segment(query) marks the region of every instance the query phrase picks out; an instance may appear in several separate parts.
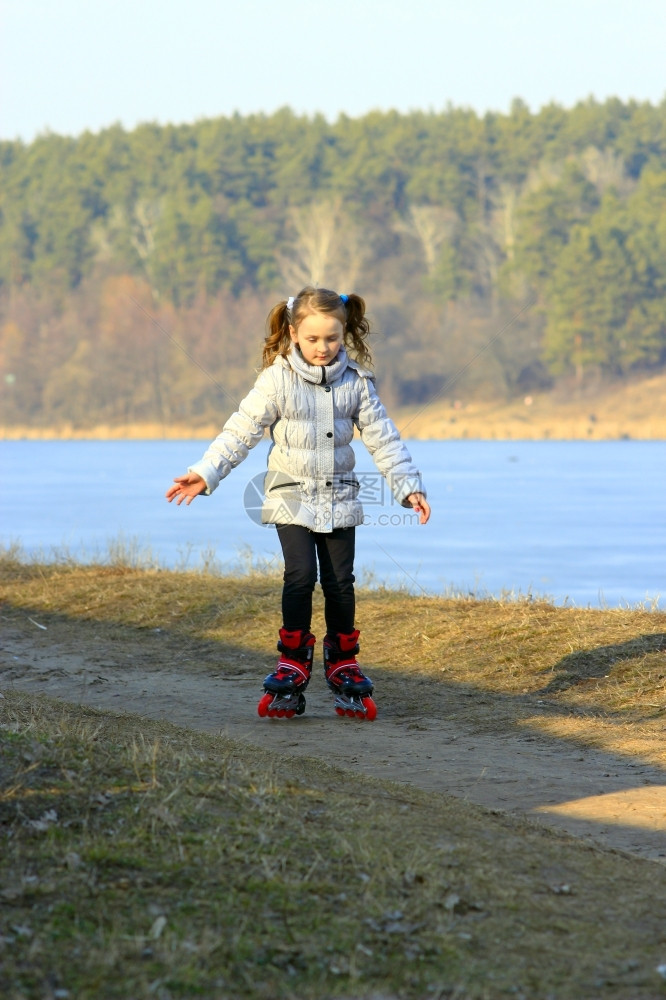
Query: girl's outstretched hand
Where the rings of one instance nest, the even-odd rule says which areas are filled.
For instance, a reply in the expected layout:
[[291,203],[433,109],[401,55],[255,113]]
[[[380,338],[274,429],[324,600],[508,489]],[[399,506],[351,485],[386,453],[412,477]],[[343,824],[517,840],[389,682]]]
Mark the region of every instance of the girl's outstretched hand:
[[174,478],[174,484],[166,492],[166,499],[170,502],[175,500],[178,506],[184,501],[188,506],[195,497],[205,491],[206,487],[206,483],[204,479],[198,475],[190,472],[185,475]]
[[419,514],[419,524],[425,524],[429,520],[431,509],[424,495],[420,491],[409,495],[407,499],[415,512]]

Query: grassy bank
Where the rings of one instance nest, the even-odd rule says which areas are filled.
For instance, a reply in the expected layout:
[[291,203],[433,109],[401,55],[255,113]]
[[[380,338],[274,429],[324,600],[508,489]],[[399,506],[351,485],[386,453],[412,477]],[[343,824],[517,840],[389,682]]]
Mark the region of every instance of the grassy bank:
[[[473,722],[488,716],[501,728],[503,713],[529,720],[538,728],[567,735],[610,750],[642,746],[647,758],[658,764],[666,763],[662,739],[666,698],[666,615],[655,603],[648,607],[597,609],[558,606],[534,599],[427,598],[379,588],[359,592],[359,618],[363,631],[363,662],[384,673],[381,699],[394,713],[410,714],[422,699],[424,686],[432,708]],[[149,648],[157,639],[173,655],[186,670],[226,669],[254,673],[273,668],[274,637],[279,626],[281,583],[278,575],[254,574],[234,578],[205,573],[134,569],[123,565],[27,564],[9,551],[0,562],[0,599],[15,612],[50,616],[76,630],[91,622],[101,643],[143,638]],[[470,692],[486,692],[496,697],[490,712]],[[315,621],[324,619],[320,588],[315,593]],[[35,642],[49,641],[35,629]]]
[[[666,962],[662,904],[666,887],[666,867],[587,846],[522,820],[480,809],[460,800],[375,780],[315,760],[295,756],[277,761],[259,748],[127,715],[111,715],[3,688],[0,711],[0,994],[9,1000],[121,998],[260,998],[388,1000],[493,1000],[498,997],[638,1000],[666,996],[658,966]],[[431,712],[497,730],[526,720],[547,730],[566,728],[567,737],[664,763],[663,720],[666,665],[666,614],[643,609],[586,610],[528,601],[417,598],[382,590],[361,593],[365,661],[381,684],[383,709],[407,716],[427,694]],[[67,630],[82,651],[121,650],[131,671],[142,654],[153,664],[175,657],[182,672],[260,672],[272,663],[280,582],[255,575],[241,579],[106,566],[26,564],[8,554],[0,564],[1,612],[4,628],[27,623],[46,656],[54,635]]]
[[666,374],[644,380],[623,382],[613,386],[601,386],[583,391],[536,393],[508,402],[489,400],[436,401],[426,408],[415,408],[399,415],[398,424],[405,436],[428,439],[570,440],[666,440]]

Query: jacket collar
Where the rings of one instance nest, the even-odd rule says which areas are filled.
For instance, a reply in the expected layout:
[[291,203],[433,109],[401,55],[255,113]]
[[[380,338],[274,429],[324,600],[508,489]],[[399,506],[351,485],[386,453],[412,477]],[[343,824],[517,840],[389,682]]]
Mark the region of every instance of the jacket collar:
[[335,382],[342,376],[348,365],[349,360],[345,348],[341,348],[337,356],[333,362],[325,366],[319,366],[309,365],[303,358],[296,344],[292,344],[287,360],[292,369],[300,375],[307,381],[320,384],[329,384]]

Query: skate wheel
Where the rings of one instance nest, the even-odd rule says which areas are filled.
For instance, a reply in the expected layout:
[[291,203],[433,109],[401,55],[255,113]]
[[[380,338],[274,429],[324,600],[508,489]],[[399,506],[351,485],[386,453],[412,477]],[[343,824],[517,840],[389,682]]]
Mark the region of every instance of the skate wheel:
[[347,709],[346,708],[345,713],[346,716],[351,718],[355,717],[356,713],[353,709]]
[[365,709],[365,718],[369,721],[374,721],[377,716],[377,707],[374,699],[370,697],[362,698],[362,702]]
[[286,710],[284,709],[280,709],[276,710],[275,715],[279,718],[284,718],[286,714]]
[[286,710],[285,715],[288,718],[293,718],[296,714],[296,710],[292,709],[288,709],[290,710]]
[[257,711],[259,716],[263,718],[270,714],[268,708],[274,697],[269,693],[265,693],[260,700],[257,707]]
[[335,710],[336,714],[340,716],[344,716],[345,715],[345,711],[344,709],[340,707],[336,707]]

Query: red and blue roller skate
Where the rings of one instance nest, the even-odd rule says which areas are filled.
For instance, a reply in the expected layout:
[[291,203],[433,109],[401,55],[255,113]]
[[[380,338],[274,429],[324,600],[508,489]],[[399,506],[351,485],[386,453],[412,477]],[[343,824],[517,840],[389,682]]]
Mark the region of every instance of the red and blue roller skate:
[[304,712],[306,703],[304,693],[311,677],[312,661],[315,642],[315,636],[304,630],[288,630],[281,627],[279,634],[278,649],[282,654],[274,672],[268,675],[263,684],[265,693],[259,701],[257,709],[259,716],[273,718],[291,718]]
[[356,629],[350,633],[327,633],[323,644],[325,677],[328,685],[335,695],[334,705],[336,713],[341,716],[354,717],[371,721],[377,717],[377,706],[372,697],[373,685],[370,679],[364,675],[357,662],[359,630]]

